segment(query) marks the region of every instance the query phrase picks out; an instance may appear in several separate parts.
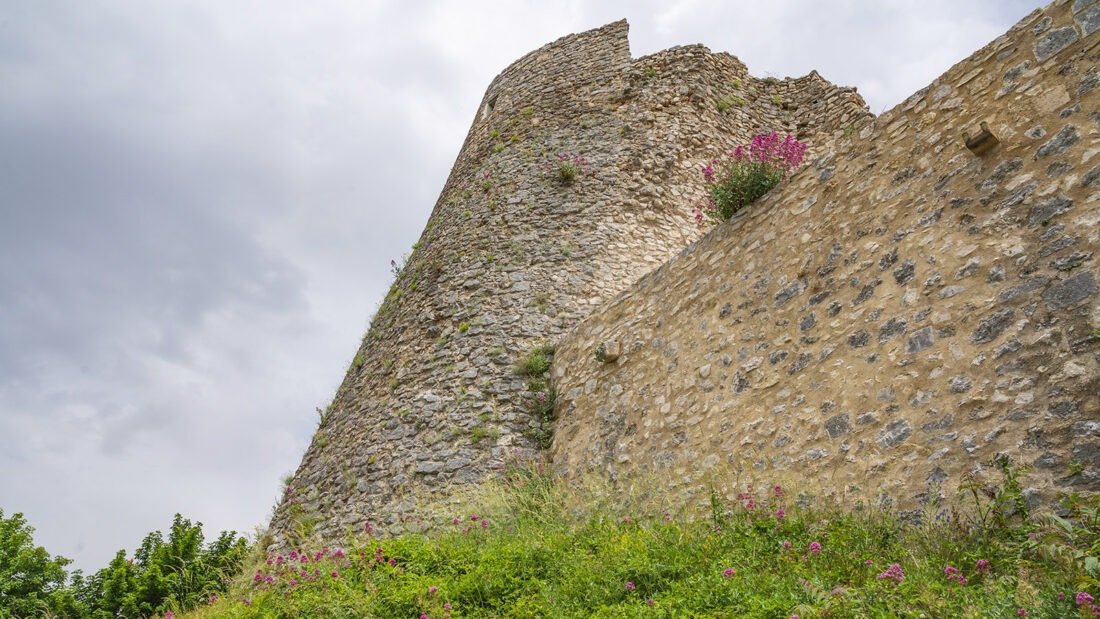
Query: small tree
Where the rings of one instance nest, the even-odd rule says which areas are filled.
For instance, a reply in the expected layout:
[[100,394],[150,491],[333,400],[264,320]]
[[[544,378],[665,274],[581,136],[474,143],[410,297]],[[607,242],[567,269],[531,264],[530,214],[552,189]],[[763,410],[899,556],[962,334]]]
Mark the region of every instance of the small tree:
[[63,613],[73,605],[71,593],[65,586],[67,576],[64,568],[71,560],[60,556],[51,557],[45,549],[34,545],[32,529],[21,512],[6,518],[0,508],[0,618],[41,616],[46,613],[57,615]]

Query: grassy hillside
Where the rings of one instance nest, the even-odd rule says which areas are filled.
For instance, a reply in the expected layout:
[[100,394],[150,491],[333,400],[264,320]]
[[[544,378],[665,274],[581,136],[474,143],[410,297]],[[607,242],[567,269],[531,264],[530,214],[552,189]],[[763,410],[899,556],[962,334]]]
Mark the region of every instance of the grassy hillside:
[[538,617],[836,617],[1092,617],[1100,613],[1091,596],[1100,598],[1097,511],[1070,498],[1059,510],[1076,518],[1076,525],[1051,513],[1030,513],[1011,468],[1003,464],[1004,481],[997,487],[970,487],[961,496],[941,500],[933,487],[921,511],[904,514],[866,505],[839,505],[790,487],[746,488],[734,497],[712,495],[709,506],[673,509],[673,499],[651,484],[649,490],[600,488],[554,480],[534,466],[512,466],[472,512],[457,515],[446,530],[425,531],[411,515],[407,535],[379,540],[367,534],[348,540],[341,548],[312,546],[256,559],[227,595],[185,616],[189,619],[220,617],[393,617],[397,618]]

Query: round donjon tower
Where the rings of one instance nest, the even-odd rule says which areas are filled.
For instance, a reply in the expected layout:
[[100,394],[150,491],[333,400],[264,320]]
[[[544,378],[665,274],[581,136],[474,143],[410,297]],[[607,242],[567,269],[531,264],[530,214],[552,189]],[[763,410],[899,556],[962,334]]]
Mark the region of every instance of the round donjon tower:
[[534,349],[551,345],[591,310],[673,256],[704,232],[691,216],[691,204],[701,197],[700,165],[765,131],[790,132],[813,146],[870,113],[854,88],[837,88],[816,74],[786,80],[753,78],[735,57],[698,46],[679,47],[634,60],[630,54],[625,20],[563,38],[520,58],[491,82],[430,219],[375,318],[270,524],[276,545],[307,533],[334,540],[371,522],[374,529],[396,531],[403,517],[413,513],[426,520],[457,515],[460,490],[486,478],[508,458],[530,456],[547,445],[551,429],[539,415],[538,397],[547,390],[516,374],[516,365]]

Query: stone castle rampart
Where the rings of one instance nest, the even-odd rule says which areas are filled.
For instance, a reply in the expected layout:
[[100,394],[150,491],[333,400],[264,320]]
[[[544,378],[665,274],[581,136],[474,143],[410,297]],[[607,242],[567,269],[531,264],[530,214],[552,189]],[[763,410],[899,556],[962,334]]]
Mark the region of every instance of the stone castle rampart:
[[[436,510],[416,512],[423,518],[454,515],[448,503],[458,490],[483,479],[508,457],[533,453],[538,447],[539,422],[523,404],[531,387],[513,372],[514,364],[539,342],[555,343],[580,320],[702,235],[688,208],[699,192],[698,161],[721,154],[763,130],[791,131],[813,145],[870,114],[854,89],[834,87],[815,73],[795,80],[754,79],[736,58],[697,46],[675,48],[632,61],[625,20],[588,32],[566,37],[525,55],[491,83],[425,230],[374,319],[273,520],[271,529],[278,543],[305,521],[313,532],[335,538],[370,521],[378,528],[397,530],[402,515],[412,511],[416,495],[432,495]],[[588,164],[570,185],[558,181],[552,170],[561,155],[581,155]]]
[[[910,505],[935,482],[947,495],[969,474],[981,479],[999,454],[1026,468],[1029,500],[1050,502],[1063,493],[1100,490],[1100,46],[1100,4],[1081,0],[1057,2],[1026,17],[1009,31],[882,116],[835,129],[830,140],[816,140],[816,162],[759,202],[713,230],[596,311],[563,339],[552,370],[561,396],[552,455],[554,467],[567,474],[594,469],[614,478],[644,470],[664,470],[686,490],[697,490],[708,470],[739,471],[742,481],[794,482],[800,489],[872,498],[886,495]],[[622,351],[613,363],[599,363],[592,352],[599,346]],[[981,135],[984,121],[993,137]]]

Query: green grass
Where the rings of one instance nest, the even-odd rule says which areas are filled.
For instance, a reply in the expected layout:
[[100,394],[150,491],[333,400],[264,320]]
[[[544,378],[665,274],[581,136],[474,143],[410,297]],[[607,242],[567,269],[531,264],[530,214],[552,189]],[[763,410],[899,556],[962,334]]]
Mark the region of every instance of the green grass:
[[537,344],[528,351],[527,355],[520,359],[514,366],[514,372],[517,376],[526,377],[541,377],[550,369],[554,352],[554,346],[547,344]]
[[1080,590],[1099,597],[1100,584],[1073,552],[1096,551],[1096,513],[1065,530],[1060,522],[1006,509],[1015,500],[1004,489],[992,500],[981,498],[969,513],[962,506],[925,506],[922,512],[900,515],[869,507],[857,510],[823,501],[808,501],[784,489],[750,490],[728,498],[713,494],[709,506],[679,510],[658,490],[630,493],[632,486],[594,490],[584,484],[555,481],[535,466],[510,467],[473,511],[457,514],[451,524],[427,532],[413,531],[392,539],[350,538],[342,550],[309,548],[260,561],[217,602],[186,617],[420,617],[439,618],[628,617],[830,618],[861,617],[1016,617],[1020,608],[1031,618],[1089,616],[1074,603]]

